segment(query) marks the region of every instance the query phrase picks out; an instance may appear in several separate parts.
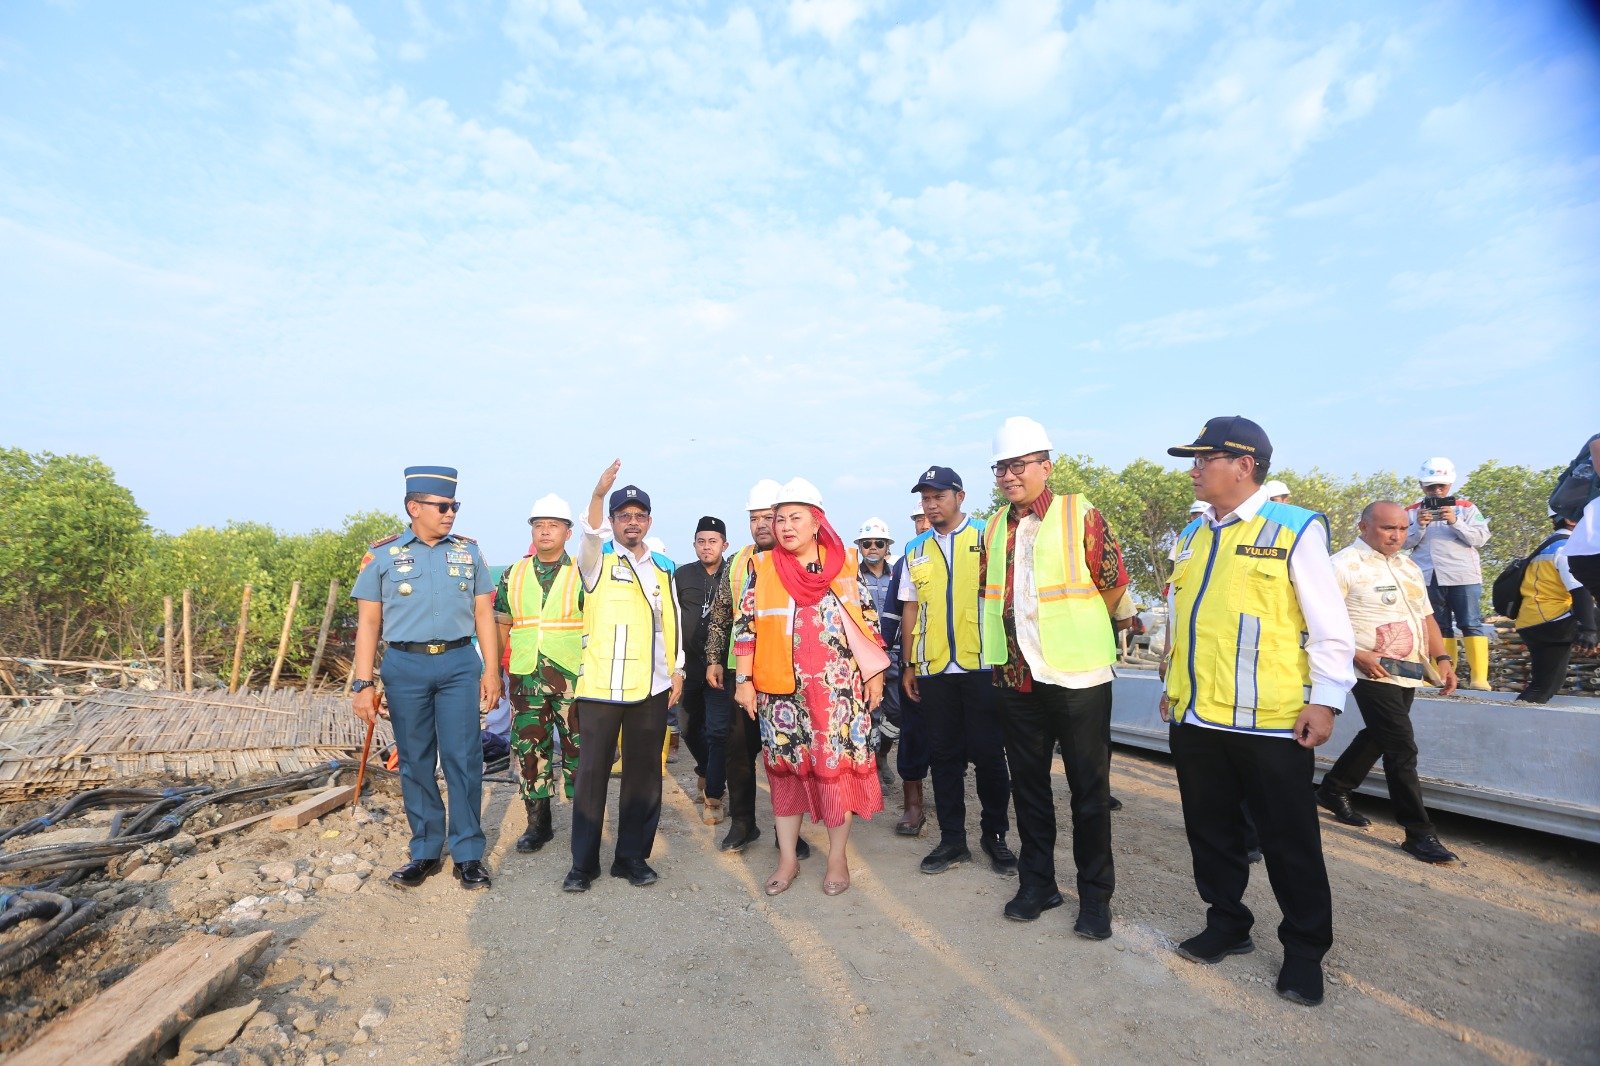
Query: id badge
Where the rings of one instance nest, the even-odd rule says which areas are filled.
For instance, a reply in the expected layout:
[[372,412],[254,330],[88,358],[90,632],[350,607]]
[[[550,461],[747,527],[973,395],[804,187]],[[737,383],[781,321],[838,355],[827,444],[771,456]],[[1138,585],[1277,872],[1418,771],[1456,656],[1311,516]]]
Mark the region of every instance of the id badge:
[[617,564],[613,567],[611,576],[614,580],[632,582],[634,577],[631,570],[626,564]]

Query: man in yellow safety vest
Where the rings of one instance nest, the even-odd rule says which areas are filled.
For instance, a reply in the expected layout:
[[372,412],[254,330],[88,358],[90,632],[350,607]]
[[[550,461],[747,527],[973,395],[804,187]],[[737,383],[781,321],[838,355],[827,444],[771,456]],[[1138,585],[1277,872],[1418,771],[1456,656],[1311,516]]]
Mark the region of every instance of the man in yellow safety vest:
[[534,502],[529,519],[532,536],[532,552],[503,571],[496,594],[495,609],[503,647],[509,640],[513,733],[511,748],[517,757],[521,780],[520,791],[527,815],[527,830],[515,842],[516,851],[531,854],[553,839],[550,805],[554,780],[554,754],[558,733],[566,799],[572,801],[579,758],[579,729],[573,702],[582,649],[582,610],[584,593],[578,570],[565,549],[573,527],[571,507],[559,496],[547,495]]

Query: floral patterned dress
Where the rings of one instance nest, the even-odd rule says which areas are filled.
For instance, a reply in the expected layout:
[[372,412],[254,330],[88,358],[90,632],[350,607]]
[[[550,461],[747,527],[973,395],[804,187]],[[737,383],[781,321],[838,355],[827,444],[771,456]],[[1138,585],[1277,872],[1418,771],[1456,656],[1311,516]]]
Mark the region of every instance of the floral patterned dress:
[[[870,737],[872,722],[866,703],[864,683],[851,652],[846,628],[848,615],[831,591],[815,606],[796,605],[794,623],[795,692],[777,695],[757,692],[757,712],[775,817],[810,814],[813,821],[832,828],[843,824],[846,813],[868,818],[885,806]],[[736,614],[733,635],[735,653],[754,653],[755,575],[747,583]],[[860,588],[863,614],[874,637],[879,624],[870,593]]]

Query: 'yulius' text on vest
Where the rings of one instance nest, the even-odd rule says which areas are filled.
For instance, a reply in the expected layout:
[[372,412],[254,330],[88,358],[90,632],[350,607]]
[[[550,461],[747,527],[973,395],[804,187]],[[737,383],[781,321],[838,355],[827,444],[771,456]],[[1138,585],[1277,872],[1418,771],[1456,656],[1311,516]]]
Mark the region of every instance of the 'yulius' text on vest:
[[1190,714],[1215,725],[1267,733],[1289,733],[1305,703],[1310,677],[1305,649],[1306,625],[1290,576],[1289,561],[1298,542],[1313,521],[1328,527],[1324,516],[1300,507],[1267,501],[1252,520],[1231,520],[1217,528],[1199,517],[1180,533],[1172,581],[1171,658],[1165,688],[1179,723]]
[[[1033,544],[1032,567],[1038,602],[1038,625],[1041,649],[1050,667],[1067,673],[1081,673],[1108,667],[1116,660],[1117,644],[1105,602],[1092,577],[1084,551],[1085,515],[1092,505],[1080,494],[1055,495],[1045,513]],[[1003,619],[1005,581],[1011,561],[1006,552],[1007,523],[1004,511],[995,515],[988,524],[982,616],[984,657],[987,665],[1004,665],[1009,657]]]
[[533,557],[525,557],[513,565],[507,579],[507,589],[512,620],[510,635],[511,655],[508,672],[519,675],[535,673],[539,656],[544,656],[569,673],[577,673],[581,660],[583,623],[580,602],[581,583],[576,566],[565,555],[547,596],[539,582]]

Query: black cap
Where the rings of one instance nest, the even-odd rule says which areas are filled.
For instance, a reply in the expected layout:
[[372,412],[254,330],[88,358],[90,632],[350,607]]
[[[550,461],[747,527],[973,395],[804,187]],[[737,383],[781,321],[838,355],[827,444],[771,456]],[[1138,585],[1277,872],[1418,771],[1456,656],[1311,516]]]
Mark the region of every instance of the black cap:
[[1177,457],[1190,457],[1204,452],[1219,451],[1256,458],[1261,463],[1269,462],[1272,455],[1272,446],[1266,434],[1256,422],[1237,415],[1214,417],[1207,422],[1192,444],[1168,448],[1168,454]]
[[609,513],[615,513],[624,506],[630,504],[636,504],[647,513],[651,513],[651,504],[649,495],[635,485],[628,485],[614,491],[609,498]]
[[696,534],[707,531],[714,532],[726,538],[726,524],[720,519],[713,516],[703,516],[698,521],[695,532]]
[[915,493],[924,489],[964,491],[964,487],[958,474],[951,468],[940,466],[930,466],[921,475],[911,491]]

